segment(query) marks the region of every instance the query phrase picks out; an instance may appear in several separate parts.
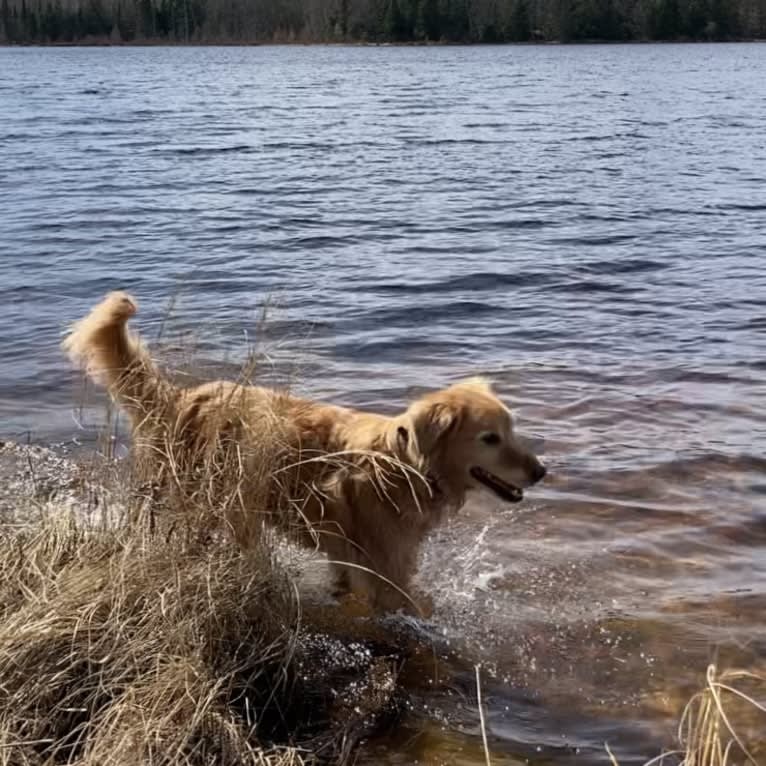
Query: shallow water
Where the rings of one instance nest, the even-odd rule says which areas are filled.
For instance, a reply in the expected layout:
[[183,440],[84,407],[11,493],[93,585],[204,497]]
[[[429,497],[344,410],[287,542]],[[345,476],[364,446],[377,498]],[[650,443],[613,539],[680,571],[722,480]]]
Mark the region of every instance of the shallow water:
[[638,763],[671,743],[675,718],[712,657],[748,664],[766,660],[766,385],[766,143],[766,46],[744,45],[459,48],[0,49],[0,293],[4,321],[0,339],[0,437],[89,441],[100,411],[76,409],[81,387],[57,350],[58,333],[108,289],[126,286],[142,300],[140,324],[150,339],[194,333],[202,359],[237,362],[255,341],[278,376],[290,375],[301,392],[388,411],[419,390],[479,372],[490,376],[551,468],[548,480],[520,506],[506,507],[479,497],[426,547],[421,575],[438,602],[431,638],[448,683],[433,685],[429,663],[408,673],[416,709],[401,729],[367,745],[364,763],[483,763],[472,666],[480,662],[494,764],[602,762],[606,740],[625,763]]

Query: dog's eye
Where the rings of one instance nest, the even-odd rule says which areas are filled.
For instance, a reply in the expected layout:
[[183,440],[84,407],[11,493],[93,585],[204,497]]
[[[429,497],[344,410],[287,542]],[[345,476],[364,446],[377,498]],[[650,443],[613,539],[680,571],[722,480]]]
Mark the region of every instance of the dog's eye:
[[499,444],[501,440],[500,436],[496,433],[492,432],[484,432],[480,437],[483,443],[489,446],[495,446]]

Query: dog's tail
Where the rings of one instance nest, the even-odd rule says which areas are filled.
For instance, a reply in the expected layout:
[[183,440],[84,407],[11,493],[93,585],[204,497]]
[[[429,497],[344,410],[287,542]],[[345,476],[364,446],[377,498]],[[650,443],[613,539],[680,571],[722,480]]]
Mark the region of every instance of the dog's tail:
[[85,370],[89,377],[106,387],[117,403],[127,410],[135,422],[160,406],[167,405],[172,386],[160,373],[140,339],[127,328],[127,322],[137,311],[137,303],[127,292],[110,292],[102,302],[95,306],[88,315],[74,325],[62,344],[64,350],[73,361]]

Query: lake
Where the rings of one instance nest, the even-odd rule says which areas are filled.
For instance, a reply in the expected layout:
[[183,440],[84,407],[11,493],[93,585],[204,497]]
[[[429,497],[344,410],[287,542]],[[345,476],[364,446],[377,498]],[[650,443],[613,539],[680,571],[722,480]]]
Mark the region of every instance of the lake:
[[367,745],[360,763],[484,764],[472,680],[472,665],[482,664],[489,742],[495,764],[606,762],[605,740],[624,764],[639,763],[672,745],[676,722],[688,696],[702,684],[707,661],[763,668],[766,651],[766,45],[501,46],[497,47],[0,48],[0,361],[0,437],[90,444],[102,416],[98,401],[81,408],[82,385],[57,348],[62,331],[111,288],[128,288],[142,303],[136,326],[178,358],[193,341],[195,358],[226,373],[255,345],[264,355],[264,377],[289,378],[297,392],[390,412],[415,393],[475,374],[487,375],[516,412],[519,427],[545,456],[550,476],[520,506],[506,507],[481,496],[428,544],[420,575],[436,595],[436,623],[454,654],[455,694],[422,692],[403,728]]

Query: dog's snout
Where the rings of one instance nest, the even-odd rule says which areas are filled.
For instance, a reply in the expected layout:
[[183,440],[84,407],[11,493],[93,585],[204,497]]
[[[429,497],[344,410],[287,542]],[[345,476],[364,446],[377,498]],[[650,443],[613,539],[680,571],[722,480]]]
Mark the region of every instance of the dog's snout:
[[537,460],[532,469],[532,476],[533,482],[537,483],[543,479],[547,473],[547,469],[545,465],[544,465]]

